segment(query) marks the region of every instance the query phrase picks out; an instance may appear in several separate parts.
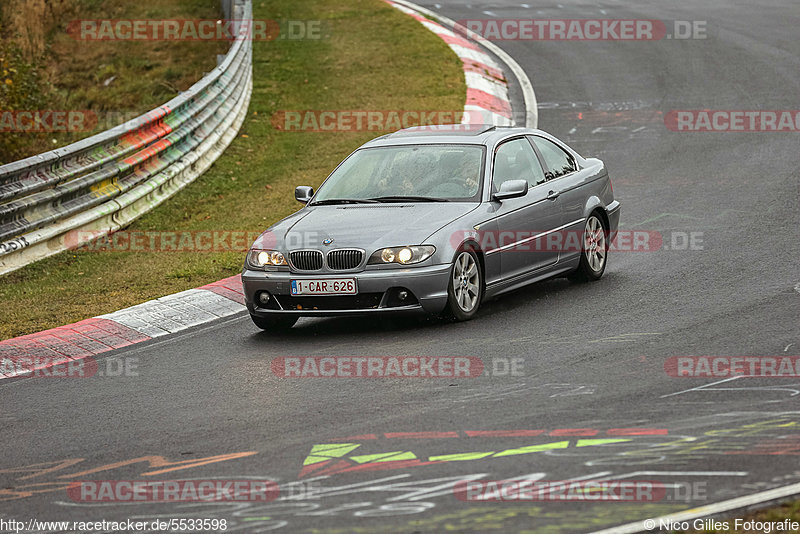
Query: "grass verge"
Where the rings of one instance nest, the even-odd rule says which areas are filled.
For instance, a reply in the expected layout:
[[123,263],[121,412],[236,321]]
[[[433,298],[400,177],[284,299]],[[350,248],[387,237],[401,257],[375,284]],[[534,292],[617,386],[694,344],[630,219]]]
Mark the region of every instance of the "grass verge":
[[204,74],[216,67],[216,55],[225,53],[230,44],[223,40],[150,41],[146,40],[94,41],[81,39],[67,31],[72,21],[112,19],[119,20],[154,19],[218,19],[221,15],[220,0],[160,0],[156,2],[132,2],[128,0],[61,0],[54,2],[36,2],[29,0],[3,0],[0,4],[0,112],[11,110],[90,110],[97,121],[87,118],[88,132],[56,132],[4,131],[0,136],[0,165],[65,145],[133,118],[167,101],[188,88]]
[[[325,39],[254,41],[254,86],[248,117],[235,141],[209,171],[177,195],[131,225],[131,231],[182,231],[186,230],[258,232],[299,208],[292,195],[295,185],[318,185],[348,152],[383,132],[282,132],[271,126],[272,115],[285,110],[461,110],[466,95],[460,61],[443,42],[413,19],[378,0],[283,0],[266,2],[254,0],[254,19],[322,20]],[[245,252],[64,252],[0,278],[0,298],[4,302],[0,338],[9,338],[72,322],[208,283],[240,272]]]

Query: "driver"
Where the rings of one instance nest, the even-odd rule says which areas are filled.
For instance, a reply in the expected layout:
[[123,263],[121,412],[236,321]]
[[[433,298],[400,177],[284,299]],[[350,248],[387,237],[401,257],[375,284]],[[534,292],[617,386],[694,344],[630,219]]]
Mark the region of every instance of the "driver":
[[469,158],[465,158],[463,154],[459,152],[449,152],[442,156],[438,164],[440,177],[439,184],[435,190],[442,196],[461,198],[474,196],[477,192],[479,177],[479,171],[474,168],[474,163]]
[[478,191],[479,178],[477,168],[476,170],[470,161],[461,159],[455,174],[458,180],[462,182],[466,197],[474,196]]
[[414,185],[407,175],[403,175],[399,183],[393,178],[390,183],[389,177],[384,177],[376,183],[380,196],[401,195],[413,195],[415,189]]
[[426,154],[411,155],[407,158],[397,158],[393,164],[391,169],[382,179],[377,182],[377,186],[382,196],[391,195],[412,196],[421,194],[422,183],[426,177],[430,174],[432,165],[432,158]]

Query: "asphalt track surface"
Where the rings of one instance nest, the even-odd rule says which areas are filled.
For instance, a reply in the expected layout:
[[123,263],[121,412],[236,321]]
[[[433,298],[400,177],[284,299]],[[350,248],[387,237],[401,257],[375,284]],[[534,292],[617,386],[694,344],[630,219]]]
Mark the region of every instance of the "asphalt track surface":
[[[707,21],[707,39],[628,42],[499,42],[530,76],[539,100],[540,127],[564,139],[584,155],[605,159],[622,206],[621,229],[660,232],[666,246],[652,252],[612,252],[606,276],[597,283],[577,285],[561,279],[540,283],[484,305],[476,320],[459,324],[402,319],[304,319],[286,335],[261,334],[244,315],[118,352],[100,362],[103,370],[134,362],[137,376],[4,381],[0,386],[0,512],[3,518],[74,519],[226,518],[229,532],[396,532],[487,531],[586,532],[800,481],[799,380],[788,378],[673,378],[664,371],[665,359],[677,355],[764,356],[800,354],[800,241],[798,237],[798,133],[693,133],[669,131],[662,114],[679,109],[797,110],[800,87],[800,42],[796,39],[797,7],[792,1],[663,3],[561,2],[527,8],[516,2],[423,4],[451,18],[618,18]],[[467,379],[279,379],[269,367],[275,356],[475,356],[492,368],[492,358],[522,358],[521,376],[491,375]],[[75,480],[246,479],[274,479],[282,487],[281,499],[267,503],[82,503],[70,498],[63,486]],[[453,481],[468,476],[490,479],[523,478],[563,480],[577,477],[660,481],[671,486],[659,502],[462,502],[453,495]],[[313,446],[328,443],[357,445],[320,452],[316,460],[306,460]],[[127,460],[159,455],[172,464],[159,468]],[[619,437],[618,428],[662,429],[661,433]],[[689,232],[697,232],[694,250],[673,250]],[[470,431],[543,430],[478,437]],[[476,453],[429,464],[430,456]],[[211,463],[199,459],[252,452]],[[408,463],[380,462],[391,452]],[[392,438],[392,432],[436,432]],[[516,455],[479,454],[512,450]]]

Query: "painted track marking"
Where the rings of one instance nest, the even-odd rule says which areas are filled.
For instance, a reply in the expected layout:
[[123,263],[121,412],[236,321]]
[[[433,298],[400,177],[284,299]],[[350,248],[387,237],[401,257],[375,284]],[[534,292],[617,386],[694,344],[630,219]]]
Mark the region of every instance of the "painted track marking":
[[720,384],[741,378],[743,376],[736,376],[728,378],[719,381],[706,384],[685,390],[664,395],[663,395],[658,398],[665,398],[682,394],[694,391],[702,390],[712,386]]

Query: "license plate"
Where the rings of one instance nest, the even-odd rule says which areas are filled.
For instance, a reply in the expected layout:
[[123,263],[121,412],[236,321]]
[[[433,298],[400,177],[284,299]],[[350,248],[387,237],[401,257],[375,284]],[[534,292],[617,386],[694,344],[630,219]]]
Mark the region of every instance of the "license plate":
[[353,278],[347,278],[343,279],[313,279],[291,280],[291,295],[330,295],[357,294],[356,280]]

